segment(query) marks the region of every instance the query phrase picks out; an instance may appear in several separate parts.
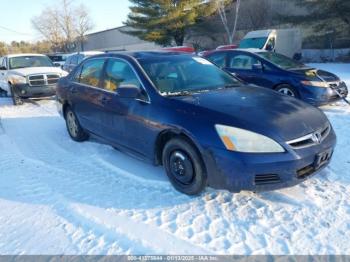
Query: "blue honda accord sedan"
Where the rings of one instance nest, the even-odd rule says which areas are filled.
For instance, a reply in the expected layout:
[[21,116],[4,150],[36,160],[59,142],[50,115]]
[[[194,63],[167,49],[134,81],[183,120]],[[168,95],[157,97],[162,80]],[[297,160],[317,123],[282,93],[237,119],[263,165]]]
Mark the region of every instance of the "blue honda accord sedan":
[[326,116],[318,109],[302,101],[261,87],[247,86],[204,58],[179,53],[163,52],[136,52],[132,53],[109,53],[88,58],[66,77],[59,80],[57,88],[57,100],[60,111],[65,119],[68,132],[74,141],[83,141],[88,139],[90,134],[100,137],[113,147],[158,165],[163,165],[169,180],[177,190],[189,195],[198,194],[207,186],[238,192],[242,190],[262,191],[276,189],[295,185],[321,170],[329,163],[336,143],[336,136]]
[[237,49],[233,50],[218,50],[208,53],[205,57],[219,66],[224,69],[235,75],[246,82],[275,90],[284,94],[298,98],[313,105],[318,106],[324,105],[341,99],[347,96],[348,92],[346,84],[335,75],[329,72],[308,67],[301,63],[279,54],[258,49]]

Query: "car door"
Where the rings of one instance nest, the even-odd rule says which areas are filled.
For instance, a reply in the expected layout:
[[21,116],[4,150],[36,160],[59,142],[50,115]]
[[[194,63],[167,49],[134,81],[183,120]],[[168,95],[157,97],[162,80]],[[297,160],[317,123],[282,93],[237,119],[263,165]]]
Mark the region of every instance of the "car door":
[[141,117],[134,113],[140,110],[144,113],[148,110],[147,106],[148,104],[142,101],[142,96],[140,99],[119,97],[118,88],[121,85],[134,85],[140,88],[141,93],[146,97],[143,88],[141,92],[141,83],[135,71],[130,63],[123,59],[117,58],[110,58],[107,62],[104,72],[103,83],[102,85],[104,90],[103,98],[102,98],[104,110],[101,126],[104,131],[104,136],[114,143],[118,144],[138,152],[143,152],[143,148],[142,148],[144,133],[148,131],[144,129],[140,132],[140,126],[143,126],[143,122]]
[[101,132],[102,103],[103,91],[101,87],[103,70],[106,60],[105,58],[97,58],[88,60],[80,66],[72,77],[72,82],[69,88],[69,98],[72,104],[73,109],[77,116],[81,125],[86,129],[95,134],[100,134]]

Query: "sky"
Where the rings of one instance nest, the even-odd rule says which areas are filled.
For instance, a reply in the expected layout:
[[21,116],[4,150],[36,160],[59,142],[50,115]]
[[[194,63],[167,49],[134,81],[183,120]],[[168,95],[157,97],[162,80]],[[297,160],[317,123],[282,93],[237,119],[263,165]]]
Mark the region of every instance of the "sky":
[[[31,23],[32,18],[39,15],[46,7],[57,4],[61,0],[0,0],[1,4],[0,35],[0,41],[10,42],[14,40],[17,41],[23,40],[28,41],[33,41],[42,40],[42,36],[37,32],[36,32]],[[83,3],[88,9],[94,25],[94,27],[90,32],[95,32],[120,26],[122,26],[129,12],[129,8],[130,4],[128,0],[75,0],[76,4]]]

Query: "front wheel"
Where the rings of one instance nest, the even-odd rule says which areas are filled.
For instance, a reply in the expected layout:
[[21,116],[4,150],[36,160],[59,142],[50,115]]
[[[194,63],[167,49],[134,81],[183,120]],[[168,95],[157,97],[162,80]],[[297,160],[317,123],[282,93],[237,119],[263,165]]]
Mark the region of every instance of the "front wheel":
[[274,89],[278,92],[289,96],[291,96],[297,98],[299,98],[300,97],[298,91],[293,87],[287,84],[283,84],[278,86]]
[[165,146],[163,152],[162,158],[164,167],[167,175],[174,188],[181,192],[190,195],[194,195],[198,194],[203,191],[206,185],[207,181],[207,176],[205,168],[202,160],[197,150],[188,142],[184,139],[176,138],[169,141]]
[[71,108],[69,106],[65,111],[65,117],[67,129],[69,134],[72,139],[78,142],[81,142],[87,140],[89,136],[87,132],[84,131],[79,122],[75,114]]
[[13,86],[9,84],[9,88],[11,93],[11,97],[13,102],[13,105],[22,105],[23,103],[23,101],[14,90]]

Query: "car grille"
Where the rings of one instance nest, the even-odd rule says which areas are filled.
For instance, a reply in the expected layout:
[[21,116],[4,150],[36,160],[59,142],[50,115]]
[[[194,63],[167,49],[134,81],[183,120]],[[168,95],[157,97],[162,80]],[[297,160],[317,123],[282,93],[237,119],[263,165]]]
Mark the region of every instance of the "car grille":
[[315,145],[320,144],[329,134],[331,130],[331,126],[328,124],[327,126],[315,132],[299,138],[293,140],[287,141],[287,144],[291,146],[291,147],[295,149],[299,149]]
[[28,76],[29,84],[31,86],[40,86],[49,85],[53,85],[57,83],[60,77],[59,75],[55,74],[43,74],[39,75],[32,75]]
[[337,90],[337,91],[340,95],[344,97],[345,96],[347,96],[348,92],[346,84],[343,82],[332,82],[328,83],[331,88]]
[[255,180],[254,178],[255,185],[262,185],[271,184],[280,183],[281,181],[279,176],[275,174],[257,174],[259,175],[255,175]]
[[297,178],[302,179],[303,179],[313,174],[316,170],[313,164],[312,164],[298,170],[297,173]]

